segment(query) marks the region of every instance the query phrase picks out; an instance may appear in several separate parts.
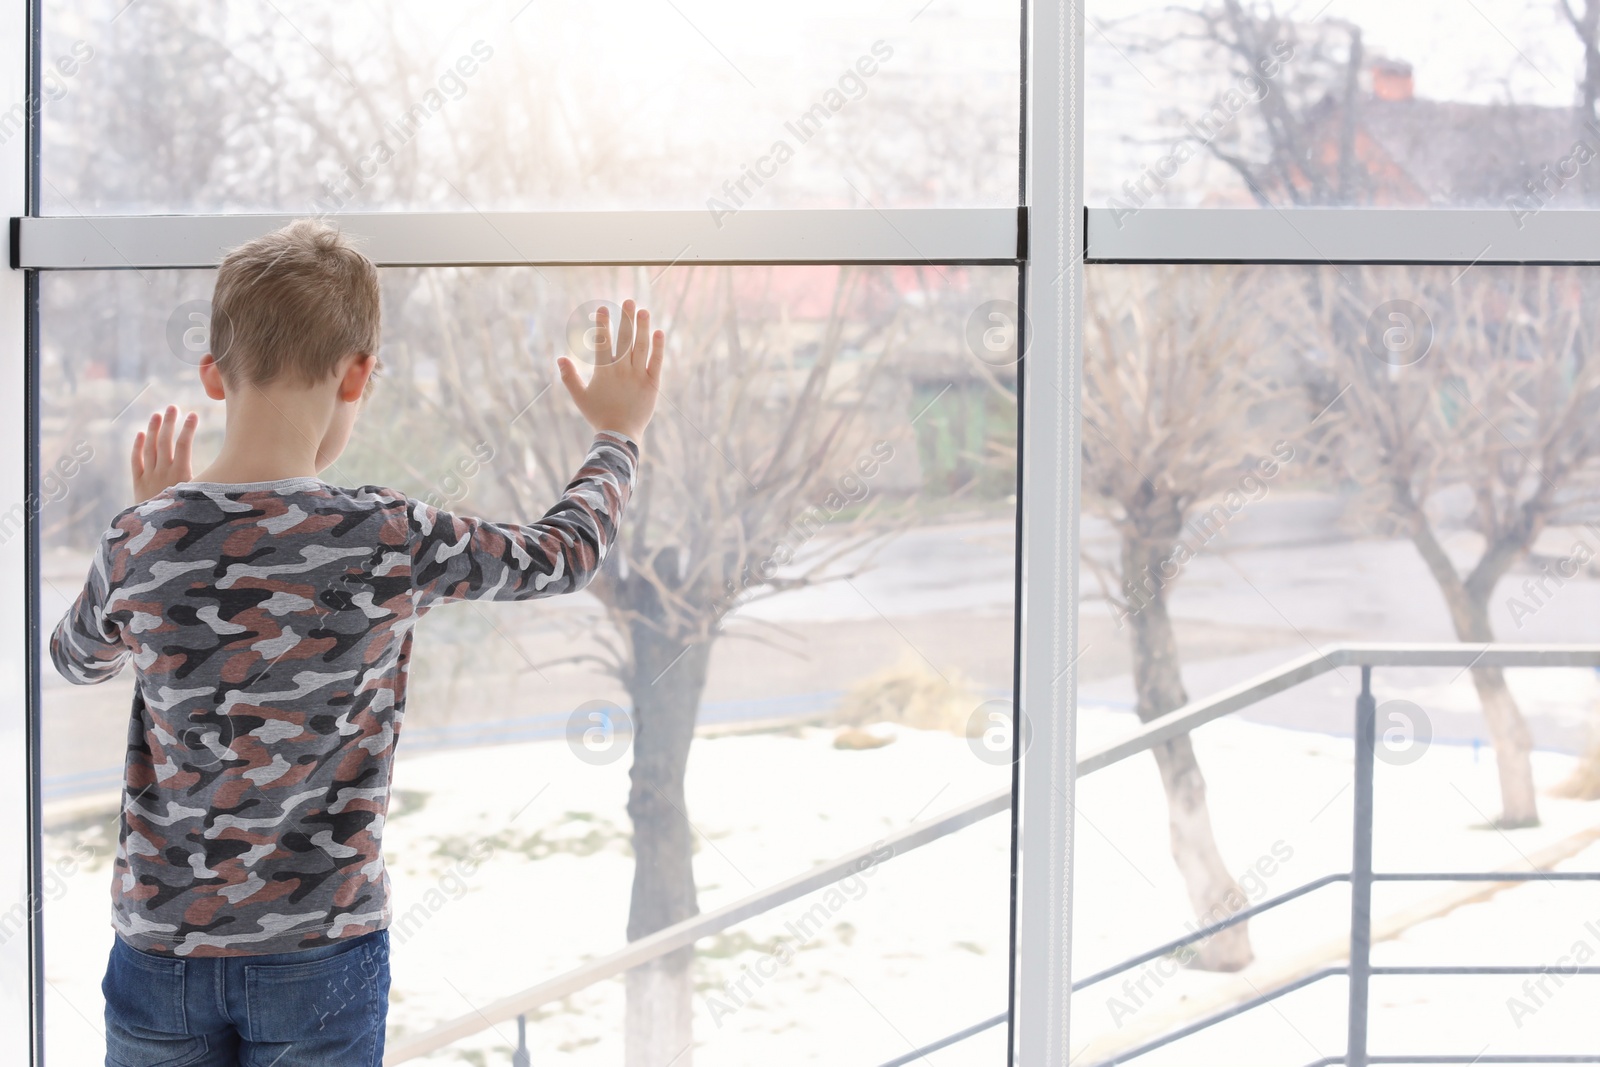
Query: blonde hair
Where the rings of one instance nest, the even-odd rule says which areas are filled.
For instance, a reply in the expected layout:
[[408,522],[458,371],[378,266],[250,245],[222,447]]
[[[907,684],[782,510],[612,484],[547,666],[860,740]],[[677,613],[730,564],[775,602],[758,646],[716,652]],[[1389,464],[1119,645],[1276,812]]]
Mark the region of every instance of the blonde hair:
[[380,338],[380,292],[376,267],[336,229],[313,219],[301,219],[231,250],[220,264],[213,294],[210,338],[212,353],[227,384],[263,385],[284,377],[308,386],[333,376],[340,360],[352,353],[377,354]]

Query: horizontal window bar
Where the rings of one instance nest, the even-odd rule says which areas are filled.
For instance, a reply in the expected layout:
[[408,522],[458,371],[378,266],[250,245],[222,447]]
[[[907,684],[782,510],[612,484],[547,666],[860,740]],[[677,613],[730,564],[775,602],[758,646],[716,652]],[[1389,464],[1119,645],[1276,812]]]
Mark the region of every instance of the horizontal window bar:
[[1134,210],[1091,208],[1087,213],[1085,257],[1088,262],[1139,263],[1180,262],[1229,263],[1600,264],[1600,210],[1550,210],[1546,211],[1286,208],[1232,209],[1146,208]]
[[[716,218],[709,211],[576,212],[354,213],[325,216],[327,221],[362,239],[362,247],[379,266],[832,263],[1018,263],[1022,212],[1013,208],[738,211]],[[28,217],[12,220],[11,266],[47,270],[204,268],[216,265],[225,250],[288,223],[293,215],[179,215],[171,216]]]

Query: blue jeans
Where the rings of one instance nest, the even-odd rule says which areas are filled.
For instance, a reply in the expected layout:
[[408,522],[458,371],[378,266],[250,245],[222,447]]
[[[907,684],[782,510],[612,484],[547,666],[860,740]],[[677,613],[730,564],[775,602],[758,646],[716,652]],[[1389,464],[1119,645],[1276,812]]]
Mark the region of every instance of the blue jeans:
[[107,1067],[381,1067],[390,978],[388,932],[383,930],[309,949],[279,954],[188,959],[161,957],[133,949],[117,937],[104,979]]

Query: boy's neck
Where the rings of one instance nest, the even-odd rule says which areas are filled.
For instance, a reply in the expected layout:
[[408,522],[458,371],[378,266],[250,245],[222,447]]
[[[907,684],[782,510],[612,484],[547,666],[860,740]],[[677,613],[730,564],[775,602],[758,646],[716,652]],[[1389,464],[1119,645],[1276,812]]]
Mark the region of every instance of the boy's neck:
[[332,414],[332,401],[317,395],[327,390],[244,388],[230,392],[226,400],[226,425],[223,446],[213,462],[193,477],[195,481],[233,484],[272,481],[298,477],[315,477],[327,463],[321,459],[319,450]]

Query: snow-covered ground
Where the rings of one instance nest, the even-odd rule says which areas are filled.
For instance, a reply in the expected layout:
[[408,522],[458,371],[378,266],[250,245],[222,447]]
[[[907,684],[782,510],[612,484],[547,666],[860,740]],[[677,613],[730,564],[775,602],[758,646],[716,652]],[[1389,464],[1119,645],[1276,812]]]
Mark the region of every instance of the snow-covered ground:
[[[399,917],[418,915],[403,939],[396,933],[390,1038],[399,1040],[622,946],[632,867],[626,832],[627,760],[595,768],[579,761],[561,740],[442,753],[405,759],[397,772],[398,807],[385,835]],[[935,846],[888,864],[831,901],[819,893],[701,943],[697,968],[699,1063],[745,1064],[760,1059],[778,1033],[797,1062],[881,1061],[907,1049],[895,1027],[920,1042],[940,1036],[949,1021],[1005,1009],[1009,875],[1009,823],[1001,815]],[[874,751],[836,751],[830,730],[777,734],[701,739],[694,748],[689,775],[689,814],[698,831],[696,867],[702,909],[713,908],[1007,784],[1009,770],[977,760],[965,741],[946,734],[902,731],[894,744]],[[67,893],[46,908],[49,1035],[54,1063],[85,1064],[98,1045],[99,983],[111,937],[106,921],[110,866],[104,861],[70,878]],[[546,1010],[531,1031],[535,1063],[563,1051],[576,1063],[618,1063],[622,984],[612,980]],[[827,924],[742,1007],[719,990],[750,966],[820,901]],[[508,1063],[515,1027],[501,1027],[427,1062]],[[480,841],[491,856],[476,873],[462,877],[455,863]],[[712,1019],[711,992],[735,1010]],[[70,847],[64,834],[50,840],[60,854]],[[471,1050],[501,1050],[475,1062]]]
[[[1194,734],[1221,852],[1253,903],[1351,867],[1352,743],[1228,718]],[[1079,783],[1074,902],[1075,974],[1085,976],[1187,932],[1191,914],[1168,852],[1165,814],[1153,761],[1136,757]],[[1506,833],[1487,827],[1500,798],[1492,754],[1468,745],[1434,744],[1413,764],[1376,764],[1374,866],[1378,871],[1453,872],[1523,868],[1539,850],[1600,824],[1600,805],[1540,796],[1542,827]],[[1521,977],[1382,977],[1373,979],[1370,1049],[1376,1054],[1463,1052],[1464,1056],[1595,1051],[1600,1045],[1593,1004],[1600,978],[1572,977],[1534,1013],[1512,1012],[1507,997],[1525,997]],[[1153,1026],[1164,1030],[1190,1018],[1184,1008],[1222,987],[1245,988],[1299,965],[1339,965],[1342,959],[1327,948],[1349,932],[1349,889],[1335,884],[1251,921],[1251,937],[1258,961],[1238,977],[1211,975],[1151,964],[1081,992],[1074,1000],[1073,1047],[1103,1050],[1116,1036]],[[1600,957],[1600,912],[1593,883],[1533,883],[1429,921],[1374,949],[1375,965],[1549,965],[1584,941]],[[1216,1029],[1137,1061],[1161,1067],[1308,1063],[1343,1053],[1346,983],[1331,977]],[[1454,891],[1457,883],[1391,883],[1374,890],[1375,922]],[[1586,670],[1515,675],[1513,686],[1523,702],[1593,683]],[[1080,740],[1087,752],[1126,731],[1126,718],[1087,712]],[[1536,752],[1533,765],[1542,789],[1562,780],[1574,764],[1569,756]],[[1561,869],[1600,871],[1600,847],[1590,846]],[[1471,686],[1465,677],[1435,687],[1452,699]]]
[[[390,1041],[398,1041],[621,946],[631,867],[625,832],[626,761],[591,768],[556,740],[431,754],[405,759],[397,775],[399,802],[388,832],[398,915],[412,918],[395,951]],[[701,943],[696,964],[696,1063],[731,1066],[755,1062],[876,1064],[1005,1008],[1010,824],[1001,815],[890,863],[831,898],[816,893]],[[1008,772],[977,759],[963,737],[895,728],[895,743],[870,751],[835,750],[829,730],[703,738],[694,747],[688,783],[702,909],[713,908],[1005,785]],[[1347,740],[1225,719],[1196,734],[1222,852],[1256,899],[1349,866],[1351,745]],[[1152,762],[1139,757],[1080,782],[1074,915],[1077,972],[1083,975],[1181,933],[1189,909],[1167,849],[1165,811]],[[1435,745],[1409,766],[1378,765],[1376,865],[1385,870],[1490,869],[1524,863],[1526,855],[1600,821],[1600,805],[1543,799],[1544,827],[1507,833],[1483,828],[1498,799],[1492,760],[1466,746]],[[1505,1004],[1522,979],[1376,979],[1373,1047],[1491,1051],[1594,1049],[1596,1023],[1581,977],[1518,1020]],[[1584,938],[1600,949],[1585,921],[1600,921],[1591,887],[1528,885],[1419,927],[1378,951],[1378,962],[1499,964],[1552,961]],[[99,981],[110,936],[106,921],[108,866],[104,859],[67,879],[65,892],[47,907],[49,1043],[54,1063],[89,1063],[98,1049]],[[1308,1062],[1342,1048],[1343,981],[1332,979],[1150,1062],[1191,1065]],[[529,1029],[534,1062],[619,1063],[622,983],[610,980],[541,1011]],[[1131,1003],[1119,979],[1078,996],[1073,1037],[1078,1045],[1168,1013],[1229,977],[1183,972],[1147,986],[1132,1015],[1110,1009],[1112,995]],[[1336,886],[1252,924],[1259,968],[1302,957],[1348,928],[1348,893]],[[425,1063],[508,1064],[515,1025],[502,1025],[426,1059]],[[999,1062],[1002,1028],[928,1057],[940,1067]],[[1132,717],[1116,710],[1088,708],[1080,730],[1086,750],[1128,732]],[[1380,915],[1441,891],[1428,884],[1382,887],[1375,906]],[[726,990],[745,973],[775,970],[761,960],[787,938],[794,958],[737,995]],[[1571,768],[1570,757],[1540,753],[1535,766],[1547,786]],[[822,931],[797,939],[793,924],[822,905]],[[456,864],[474,846],[490,855],[478,871],[463,876]],[[104,847],[103,822],[83,819],[76,833]],[[1596,870],[1600,848],[1592,848],[1572,866]],[[53,854],[65,853],[74,834],[51,835]],[[1272,875],[1246,879],[1270,855]]]

